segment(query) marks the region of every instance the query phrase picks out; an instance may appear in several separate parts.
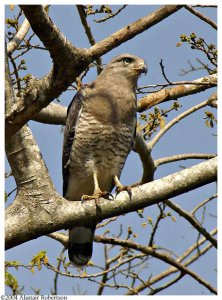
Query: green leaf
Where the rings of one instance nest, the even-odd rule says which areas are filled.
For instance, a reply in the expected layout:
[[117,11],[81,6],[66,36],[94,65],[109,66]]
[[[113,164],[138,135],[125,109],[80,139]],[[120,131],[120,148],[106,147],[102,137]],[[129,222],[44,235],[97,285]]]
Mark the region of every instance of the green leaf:
[[21,266],[21,262],[19,261],[7,261],[6,260],[5,265],[6,268],[10,266],[11,267],[15,267],[18,271],[18,267]]
[[48,257],[46,255],[46,251],[44,250],[42,251],[41,251],[35,255],[34,255],[32,260],[31,260],[29,264],[31,265],[31,272],[34,273],[34,266],[37,266],[38,270],[41,270],[42,268],[42,262],[43,264],[48,262]]
[[9,287],[15,292],[17,291],[19,286],[18,283],[18,282],[15,276],[14,276],[8,272],[6,270],[5,277],[5,284]]

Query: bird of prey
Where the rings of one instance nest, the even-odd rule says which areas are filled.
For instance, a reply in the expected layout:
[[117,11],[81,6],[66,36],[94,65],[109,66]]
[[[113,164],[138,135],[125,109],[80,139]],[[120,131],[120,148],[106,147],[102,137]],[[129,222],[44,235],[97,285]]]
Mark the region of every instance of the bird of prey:
[[[63,194],[66,199],[73,201],[97,199],[110,193],[115,185],[120,192],[123,188],[119,180],[123,166],[134,142],[136,127],[136,93],[137,81],[141,73],[146,73],[147,69],[144,60],[136,56],[128,54],[121,54],[110,61],[94,82],[83,87],[74,97],[69,106],[64,134],[63,155]],[[96,224],[89,219],[88,222],[81,226],[69,229],[69,240],[68,253],[70,261],[77,266],[85,266],[92,256],[93,241]]]

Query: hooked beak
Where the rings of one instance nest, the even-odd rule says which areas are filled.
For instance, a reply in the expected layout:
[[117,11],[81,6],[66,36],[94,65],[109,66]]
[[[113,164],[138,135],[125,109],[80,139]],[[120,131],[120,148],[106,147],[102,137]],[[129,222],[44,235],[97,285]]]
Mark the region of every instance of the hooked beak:
[[147,72],[147,67],[145,63],[146,62],[141,62],[137,68],[134,69],[136,69],[141,73],[145,73],[146,76]]
[[146,65],[144,64],[146,63],[144,63],[141,69],[141,73],[145,73],[146,76],[148,70]]

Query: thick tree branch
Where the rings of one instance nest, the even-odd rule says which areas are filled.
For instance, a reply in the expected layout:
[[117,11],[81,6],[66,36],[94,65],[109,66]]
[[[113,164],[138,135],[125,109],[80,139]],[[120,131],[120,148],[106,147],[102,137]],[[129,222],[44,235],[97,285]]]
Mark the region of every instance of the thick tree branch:
[[141,133],[139,132],[137,132],[136,137],[134,148],[133,150],[139,154],[143,167],[143,171],[142,180],[141,178],[140,184],[143,184],[152,181],[154,176],[154,173],[156,169],[154,162],[151,155],[151,150],[146,143]]
[[20,5],[20,6],[29,22],[30,22],[32,28],[35,34],[37,35],[44,45],[49,51],[54,62],[56,61],[59,65],[62,65],[62,60],[64,59],[63,54],[66,58],[70,57],[75,59],[73,55],[74,53],[77,54],[81,50],[76,47],[63,35],[50,18],[42,5]]
[[[217,74],[213,74],[213,75],[206,76],[193,81],[194,84],[187,84],[183,85],[175,86],[171,88],[167,89],[163,89],[155,93],[153,93],[142,98],[138,101],[138,112],[141,112],[150,108],[160,103],[165,102],[171,100],[175,100],[182,97],[201,92],[213,87],[217,84]],[[205,84],[201,85],[200,84],[201,82]]]
[[86,224],[89,220],[92,222],[99,222],[104,219],[134,211],[154,204],[176,196],[212,182],[216,180],[217,174],[217,158],[214,158],[200,164],[146,184],[133,188],[131,193],[121,192],[113,201],[105,199],[101,199],[97,201],[87,201],[83,203],[80,201],[68,201],[57,194],[46,192],[46,196],[42,195],[36,202],[34,196],[25,193],[19,193],[13,203],[6,209],[6,231],[5,235],[6,239],[6,249],[10,248],[27,241],[52,232],[72,226]]
[[6,115],[6,138],[10,137],[18,131],[31,117],[49,104],[53,100],[59,96],[74,80],[85,68],[89,63],[86,57],[86,49],[80,49],[73,46],[52,22],[43,8],[43,6],[33,5],[22,5],[21,7],[23,10],[34,31],[49,51],[51,56],[53,59],[53,68],[46,76],[39,80],[32,78],[27,81],[27,86],[26,90],[22,95],[18,102],[14,105],[10,114]]
[[162,7],[150,14],[130,24],[116,32],[112,34],[107,38],[98,43],[90,48],[89,51],[90,55],[95,59],[99,57],[103,54],[109,51],[115,47],[119,46],[121,43],[125,42],[144,31],[158,23],[177,11],[184,6],[178,5],[167,5]]
[[9,65],[7,51],[4,52],[6,52],[5,55],[5,112],[6,114],[10,112],[12,106],[15,101],[15,96],[13,86],[11,81]]
[[67,107],[54,103],[50,103],[46,108],[44,108],[38,113],[32,117],[32,120],[43,123],[48,124],[61,125],[65,125],[66,121],[67,111]]
[[28,20],[27,21],[26,17],[22,24],[19,30],[13,38],[7,45],[7,50],[8,54],[12,54],[19,46],[20,44],[23,40],[28,32],[30,28],[30,24]]

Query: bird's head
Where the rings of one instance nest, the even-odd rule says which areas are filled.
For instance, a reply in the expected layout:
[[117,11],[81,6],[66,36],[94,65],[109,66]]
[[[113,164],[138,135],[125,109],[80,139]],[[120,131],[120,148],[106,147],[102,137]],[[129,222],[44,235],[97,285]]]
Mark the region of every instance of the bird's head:
[[109,71],[110,75],[116,78],[118,78],[119,76],[120,83],[123,78],[123,77],[135,83],[137,83],[138,78],[141,73],[147,73],[147,67],[144,60],[141,58],[134,55],[128,54],[122,54],[113,58],[107,66],[106,66],[105,70]]

